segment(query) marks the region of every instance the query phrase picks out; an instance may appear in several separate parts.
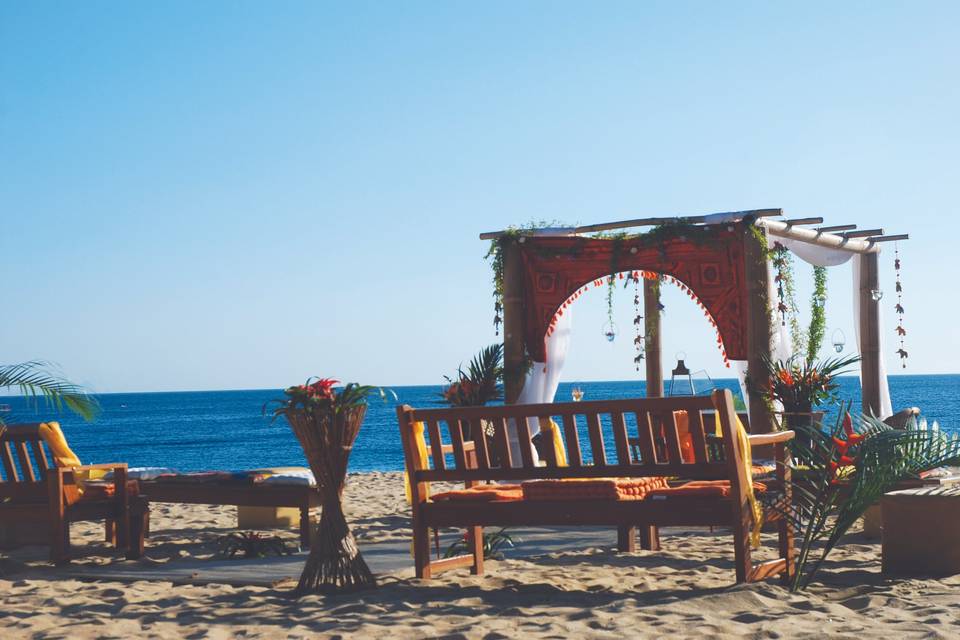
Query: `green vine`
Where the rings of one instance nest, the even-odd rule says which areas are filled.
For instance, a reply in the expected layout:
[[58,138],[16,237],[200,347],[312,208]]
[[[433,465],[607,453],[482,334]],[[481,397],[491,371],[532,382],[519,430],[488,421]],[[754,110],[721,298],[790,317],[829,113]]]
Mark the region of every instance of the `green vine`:
[[807,363],[812,363],[816,360],[826,329],[825,305],[827,298],[827,267],[817,266],[814,269],[814,291],[811,297],[811,319],[807,334]]

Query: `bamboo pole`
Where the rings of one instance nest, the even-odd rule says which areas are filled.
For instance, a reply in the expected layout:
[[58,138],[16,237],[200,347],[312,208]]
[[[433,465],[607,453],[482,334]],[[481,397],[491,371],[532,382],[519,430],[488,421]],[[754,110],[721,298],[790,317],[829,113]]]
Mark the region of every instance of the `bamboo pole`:
[[[544,229],[535,229],[525,232],[524,235],[539,236],[573,235],[642,226],[654,226],[664,224],[682,222],[690,224],[703,223],[716,216],[732,216],[742,218],[749,216],[754,218],[758,218],[783,215],[782,209],[776,208],[725,212],[704,215],[659,217],[651,217],[582,226]],[[505,234],[505,231],[480,233],[480,240],[494,239]]]
[[879,301],[873,299],[873,291],[879,289],[878,262],[878,254],[874,253],[864,256],[861,262],[859,290],[860,314],[860,324],[859,328],[861,363],[862,409],[865,414],[879,415],[880,407],[880,359],[881,355],[879,347]]
[[660,310],[659,280],[644,279],[643,283],[645,348],[646,386],[646,397],[663,397],[664,391],[662,363],[661,316]]
[[792,239],[829,248],[841,249],[855,253],[873,253],[879,251],[878,247],[868,241],[844,237],[830,233],[809,229],[793,227],[781,221],[765,219],[756,220],[756,225],[766,230],[770,235]]
[[523,306],[523,294],[524,290],[522,258],[519,245],[515,239],[511,238],[504,242],[502,249],[503,261],[503,285],[504,289],[503,302],[504,358],[504,392],[506,405],[515,403],[523,388],[525,371],[525,363]]
[[[744,233],[744,266],[745,282],[747,290],[745,316],[747,331],[747,376],[755,384],[765,379],[768,374],[764,359],[770,357],[771,330],[771,318],[769,294],[769,275],[764,247],[747,227]],[[771,433],[774,429],[774,422],[768,406],[759,393],[749,391],[749,410],[750,432],[754,434]],[[755,452],[756,457],[771,457]],[[765,227],[759,226],[761,232]]]

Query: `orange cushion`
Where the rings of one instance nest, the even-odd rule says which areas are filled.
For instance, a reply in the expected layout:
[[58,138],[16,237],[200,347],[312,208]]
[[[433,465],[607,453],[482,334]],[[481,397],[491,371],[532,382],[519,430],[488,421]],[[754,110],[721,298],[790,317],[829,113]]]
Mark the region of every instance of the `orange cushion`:
[[[112,498],[115,494],[115,484],[111,481],[88,481],[83,484],[83,492],[78,501],[102,500]],[[139,488],[137,480],[127,480],[127,492],[129,496],[136,496],[139,492]],[[72,502],[68,495],[68,504]]]
[[466,501],[479,501],[483,502],[520,500],[524,497],[520,485],[515,485],[480,484],[468,489],[453,490],[436,494],[430,497],[435,501],[461,500]]
[[603,500],[643,500],[650,490],[667,486],[665,477],[644,477],[642,478],[595,478],[527,481],[522,484],[524,498],[528,500],[542,501],[598,499]]
[[[729,481],[725,480],[715,481],[691,481],[679,486],[654,489],[649,492],[650,498],[681,497],[729,497],[731,493],[731,486]],[[766,491],[766,485],[758,482],[753,482],[754,492],[762,493]]]

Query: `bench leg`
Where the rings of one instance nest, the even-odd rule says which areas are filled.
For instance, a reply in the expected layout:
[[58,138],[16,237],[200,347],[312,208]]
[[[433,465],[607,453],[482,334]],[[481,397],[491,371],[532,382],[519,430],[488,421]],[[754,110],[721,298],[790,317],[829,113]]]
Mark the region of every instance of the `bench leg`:
[[617,530],[618,535],[617,546],[619,552],[632,552],[636,551],[636,528],[632,526],[619,526]]
[[69,522],[64,520],[57,523],[51,528],[50,553],[50,560],[53,564],[58,565],[67,564],[70,560]]
[[748,510],[745,508],[741,510],[741,522],[735,523],[733,532],[734,540],[736,579],[738,584],[747,582],[752,568],[752,557],[750,539],[751,521],[751,517]]
[[474,561],[470,571],[474,575],[483,575],[484,569],[484,553],[483,549],[484,545],[483,527],[478,526],[468,527],[468,543],[470,552],[473,556]]
[[789,586],[792,582],[795,570],[794,545],[794,534],[792,524],[785,518],[781,518],[778,524],[778,537],[779,551],[781,558],[786,560],[787,569],[780,576],[780,582],[785,586]]
[[418,524],[414,524],[413,531],[413,546],[416,577],[422,579],[431,579],[430,554],[430,534],[429,527],[423,526]]
[[645,550],[658,551],[660,550],[660,543],[658,527],[645,525],[640,527],[639,526],[640,536],[640,542],[641,548]]
[[116,525],[115,521],[111,519],[106,519],[104,525],[105,542],[111,544],[116,545],[117,541],[116,534]]
[[128,535],[128,541],[126,555],[127,559],[137,559],[143,556],[145,548],[145,536],[149,521],[149,508],[145,507],[142,512],[130,514],[130,529]]

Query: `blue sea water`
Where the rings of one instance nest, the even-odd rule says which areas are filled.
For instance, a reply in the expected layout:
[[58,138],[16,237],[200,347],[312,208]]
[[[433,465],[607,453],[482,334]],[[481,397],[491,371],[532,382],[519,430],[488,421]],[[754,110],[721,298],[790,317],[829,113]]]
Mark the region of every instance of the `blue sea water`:
[[[261,414],[264,403],[283,395],[279,390],[106,394],[99,396],[103,411],[93,423],[86,423],[71,414],[58,417],[72,448],[84,463],[127,462],[131,467],[152,466],[171,467],[182,471],[250,469],[259,467],[306,464],[302,452],[287,423],[282,418],[273,423]],[[929,420],[937,419],[945,430],[960,431],[960,375],[896,376],[889,378],[894,408],[918,405]],[[350,471],[400,470],[404,467],[393,399],[386,404],[372,399],[350,461]],[[580,382],[586,400],[612,399],[642,396],[646,392],[643,381]],[[439,406],[439,385],[392,388],[402,403],[421,408]],[[5,415],[6,422],[43,420],[53,418],[49,411],[31,409],[22,398],[6,398],[13,412]],[[859,382],[856,378],[840,378],[843,398],[859,406]],[[561,383],[556,401],[570,401],[573,383]],[[736,390],[735,380],[717,380],[716,385]]]

